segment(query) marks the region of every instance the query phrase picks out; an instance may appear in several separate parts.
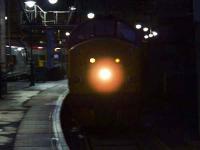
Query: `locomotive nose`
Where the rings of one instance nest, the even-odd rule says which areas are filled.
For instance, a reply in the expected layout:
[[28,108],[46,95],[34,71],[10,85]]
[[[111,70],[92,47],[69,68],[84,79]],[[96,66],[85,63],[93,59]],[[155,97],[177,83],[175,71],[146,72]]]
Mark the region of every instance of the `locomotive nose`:
[[106,58],[108,59],[102,59],[98,60],[95,64],[91,64],[89,71],[88,82],[89,80],[90,86],[90,87],[96,91],[96,92],[105,93],[111,93],[116,91],[121,88],[120,87],[123,81],[123,70],[120,64],[116,63],[112,59]]

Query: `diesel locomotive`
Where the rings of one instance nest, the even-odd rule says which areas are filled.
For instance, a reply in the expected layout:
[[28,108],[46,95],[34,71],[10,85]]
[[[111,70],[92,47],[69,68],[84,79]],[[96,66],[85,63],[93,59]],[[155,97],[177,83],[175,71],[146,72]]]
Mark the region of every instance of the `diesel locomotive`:
[[142,71],[141,56],[141,51],[139,47],[141,39],[140,34],[132,27],[120,20],[112,19],[94,19],[96,20],[91,20],[81,25],[73,31],[69,40],[70,44],[68,52],[68,73],[70,93],[66,102],[70,105],[70,109],[77,120],[84,123],[84,125],[89,126],[95,123],[101,125],[110,123],[117,120],[122,120],[122,122],[129,119],[129,124],[136,122],[139,115],[140,105],[139,101],[140,101],[142,93],[142,88],[141,75]]

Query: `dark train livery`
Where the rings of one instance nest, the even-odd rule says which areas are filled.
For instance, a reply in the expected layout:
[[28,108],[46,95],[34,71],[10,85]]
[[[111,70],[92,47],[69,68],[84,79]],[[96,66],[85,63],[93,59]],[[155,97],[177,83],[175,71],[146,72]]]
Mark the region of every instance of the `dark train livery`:
[[141,36],[135,29],[123,22],[115,19],[97,19],[86,22],[72,32],[70,39],[70,48],[68,52],[68,73],[70,93],[68,102],[70,103],[73,113],[79,121],[84,122],[85,125],[90,125],[95,122],[94,120],[102,122],[107,122],[118,119],[122,119],[126,116],[138,117],[138,110],[140,109],[138,101],[139,101],[142,94],[141,74],[142,70],[141,59],[141,50],[138,48],[141,40]]

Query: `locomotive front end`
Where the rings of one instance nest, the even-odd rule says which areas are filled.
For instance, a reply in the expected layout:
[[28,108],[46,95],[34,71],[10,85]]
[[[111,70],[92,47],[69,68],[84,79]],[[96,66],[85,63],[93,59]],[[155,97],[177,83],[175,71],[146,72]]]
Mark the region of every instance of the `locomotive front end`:
[[118,63],[115,62],[113,58],[100,58],[94,63],[90,64],[88,72],[88,80],[91,88],[100,93],[111,93],[119,90],[123,82],[123,70],[122,66]]

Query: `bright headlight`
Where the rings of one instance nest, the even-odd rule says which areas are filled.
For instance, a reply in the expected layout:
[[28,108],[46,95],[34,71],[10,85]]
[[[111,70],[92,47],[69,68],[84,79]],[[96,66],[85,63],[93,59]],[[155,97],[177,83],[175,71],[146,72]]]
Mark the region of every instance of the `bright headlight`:
[[99,78],[104,81],[109,81],[107,80],[111,79],[112,74],[110,70],[106,68],[102,68],[101,70],[100,68],[99,74]]

